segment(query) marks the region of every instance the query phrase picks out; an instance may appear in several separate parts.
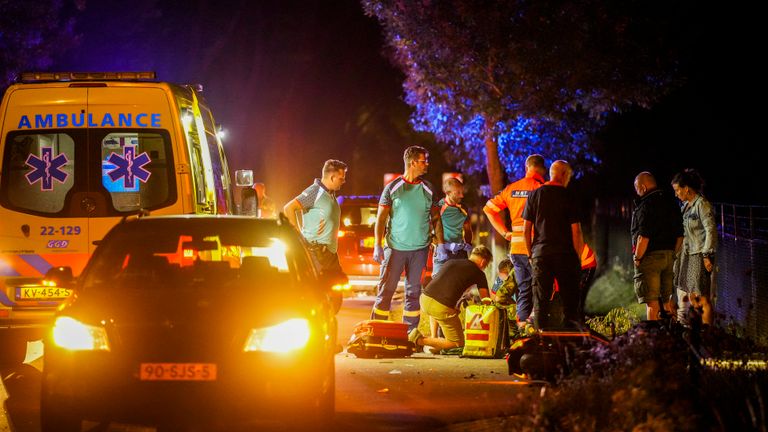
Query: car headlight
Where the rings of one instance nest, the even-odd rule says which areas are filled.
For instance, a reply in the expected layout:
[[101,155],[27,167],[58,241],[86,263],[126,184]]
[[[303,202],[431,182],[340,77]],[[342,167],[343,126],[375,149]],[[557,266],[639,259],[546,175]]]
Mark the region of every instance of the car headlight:
[[249,352],[254,351],[283,353],[304,348],[307,344],[310,338],[310,325],[308,320],[296,318],[288,320],[276,325],[264,328],[252,329],[246,342],[244,347],[244,351]]
[[106,331],[103,327],[92,326],[80,322],[70,317],[58,317],[55,322],[53,329],[53,340],[56,345],[62,348],[75,351],[94,350],[109,351],[110,349]]

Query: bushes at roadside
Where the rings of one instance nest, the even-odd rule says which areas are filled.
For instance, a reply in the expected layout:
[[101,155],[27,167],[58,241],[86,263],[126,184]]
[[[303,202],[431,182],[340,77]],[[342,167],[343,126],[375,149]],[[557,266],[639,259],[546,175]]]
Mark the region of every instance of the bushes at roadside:
[[[765,431],[768,395],[768,371],[701,367],[689,344],[692,336],[689,330],[677,325],[663,326],[656,323],[642,322],[607,345],[601,345],[581,354],[571,363],[572,373],[560,381],[557,386],[543,388],[541,398],[534,402],[531,416],[517,417],[507,430],[522,431],[750,431]],[[763,348],[714,328],[706,328],[700,336],[700,351],[723,357],[749,359],[766,358]]]
[[585,306],[587,314],[592,315],[604,315],[613,309],[623,307],[628,309],[638,316],[645,316],[645,306],[637,303],[632,283],[632,271],[619,265],[616,265],[611,268],[603,272],[594,282],[589,291]]

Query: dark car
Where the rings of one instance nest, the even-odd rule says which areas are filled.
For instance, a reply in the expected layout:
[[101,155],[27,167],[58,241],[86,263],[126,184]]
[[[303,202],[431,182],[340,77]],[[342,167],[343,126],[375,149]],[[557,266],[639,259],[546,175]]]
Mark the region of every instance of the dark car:
[[43,431],[79,431],[83,419],[176,428],[192,425],[196,428],[230,430],[232,424],[270,424],[317,428],[329,422],[334,412],[335,382],[336,317],[332,302],[331,281],[323,280],[311,262],[305,242],[285,218],[267,220],[233,216],[142,217],[117,224],[100,243],[74,287],[75,294],[57,314],[51,331],[45,338],[45,360],[41,396],[41,426]]

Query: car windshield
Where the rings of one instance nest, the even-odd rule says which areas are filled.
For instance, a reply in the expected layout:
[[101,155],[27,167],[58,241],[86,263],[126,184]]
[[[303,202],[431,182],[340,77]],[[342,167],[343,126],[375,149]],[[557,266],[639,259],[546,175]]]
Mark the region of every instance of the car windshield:
[[238,288],[248,289],[255,286],[295,284],[311,276],[305,256],[294,251],[303,251],[297,239],[286,238],[275,229],[250,225],[245,221],[208,220],[206,224],[200,221],[169,220],[162,223],[139,222],[126,229],[118,230],[105,238],[93,258],[93,262],[84,274],[83,285],[85,289],[96,287],[103,289],[124,288],[161,289],[205,287]]
[[376,203],[368,204],[345,204],[341,207],[341,220],[343,227],[368,227],[372,228],[375,225],[377,212],[378,208]]

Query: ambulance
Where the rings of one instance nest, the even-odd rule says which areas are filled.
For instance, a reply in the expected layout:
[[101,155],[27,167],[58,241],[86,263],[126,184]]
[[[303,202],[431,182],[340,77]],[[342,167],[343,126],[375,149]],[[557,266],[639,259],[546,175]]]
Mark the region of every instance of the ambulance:
[[56,307],[73,294],[66,283],[78,275],[98,242],[112,226],[126,216],[137,214],[229,214],[233,205],[228,165],[211,111],[202,98],[200,87],[159,82],[153,72],[43,72],[22,74],[6,91],[0,106],[0,362],[16,362],[23,358],[27,339],[39,337]]

